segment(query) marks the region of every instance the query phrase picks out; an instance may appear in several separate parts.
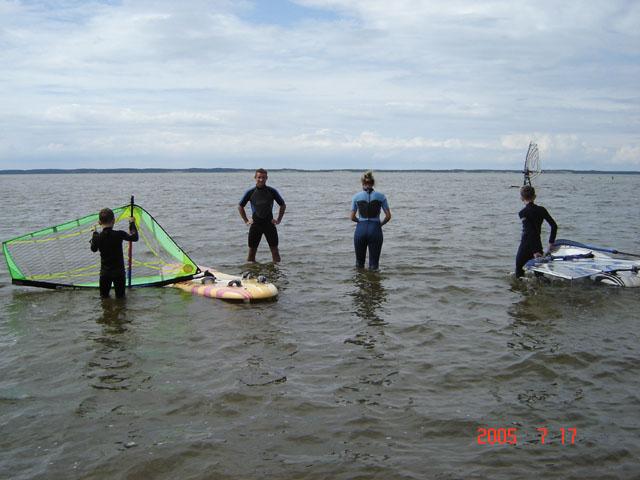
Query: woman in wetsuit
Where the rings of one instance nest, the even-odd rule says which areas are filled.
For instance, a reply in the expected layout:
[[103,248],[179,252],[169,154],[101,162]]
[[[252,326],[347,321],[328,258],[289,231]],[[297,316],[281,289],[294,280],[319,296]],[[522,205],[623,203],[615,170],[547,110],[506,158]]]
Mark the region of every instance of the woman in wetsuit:
[[555,241],[557,230],[557,224],[545,208],[534,203],[536,197],[535,190],[532,186],[528,185],[522,187],[520,191],[521,199],[525,203],[525,207],[519,212],[519,216],[522,221],[522,233],[520,245],[517,252],[516,259],[516,269],[515,273],[518,278],[524,276],[524,270],[523,268],[528,261],[535,257],[539,257],[543,255],[543,250],[540,237],[541,233],[541,228],[543,220],[547,222],[551,229],[548,242],[549,242],[549,249]]
[[[382,226],[389,222],[391,218],[391,213],[385,195],[374,190],[375,180],[371,171],[367,171],[361,176],[362,191],[353,196],[351,210],[351,220],[357,223],[354,238],[354,243],[356,258],[356,267],[364,268],[367,248],[369,252],[369,268],[374,270],[378,269],[380,256],[383,240]],[[380,210],[384,211],[385,217],[381,222],[380,218]]]

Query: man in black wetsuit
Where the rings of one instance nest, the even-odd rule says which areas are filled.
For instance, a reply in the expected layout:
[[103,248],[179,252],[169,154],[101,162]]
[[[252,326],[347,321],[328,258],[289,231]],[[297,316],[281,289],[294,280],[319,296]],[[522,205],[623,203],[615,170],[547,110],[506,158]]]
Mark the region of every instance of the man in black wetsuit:
[[533,203],[536,197],[535,190],[532,186],[528,185],[522,187],[520,191],[521,199],[525,203],[525,207],[519,212],[519,216],[522,221],[523,227],[521,241],[516,258],[516,269],[515,273],[518,278],[524,276],[523,266],[532,258],[543,256],[543,250],[540,238],[543,219],[549,224],[551,230],[549,237],[549,248],[555,242],[557,230],[557,224],[545,208]]
[[90,244],[92,252],[100,251],[101,263],[99,282],[100,294],[102,298],[108,298],[112,283],[114,287],[116,298],[125,298],[125,273],[124,258],[122,244],[123,241],[138,241],[139,236],[136,228],[134,218],[130,219],[129,229],[130,233],[120,230],[113,230],[115,219],[113,211],[107,207],[99,212],[99,222],[103,229],[99,234],[94,228]]
[[[267,170],[258,169],[255,173],[256,186],[247,190],[239,203],[238,209],[241,217],[245,223],[250,226],[248,236],[248,250],[247,262],[255,262],[255,257],[262,235],[266,236],[272,255],[272,259],[275,264],[281,260],[278,248],[279,239],[276,227],[281,221],[286,209],[286,204],[276,189],[265,185],[268,178]],[[252,213],[252,218],[248,220],[245,210],[245,205],[250,202]],[[278,217],[274,219],[272,210],[274,201],[279,205]]]

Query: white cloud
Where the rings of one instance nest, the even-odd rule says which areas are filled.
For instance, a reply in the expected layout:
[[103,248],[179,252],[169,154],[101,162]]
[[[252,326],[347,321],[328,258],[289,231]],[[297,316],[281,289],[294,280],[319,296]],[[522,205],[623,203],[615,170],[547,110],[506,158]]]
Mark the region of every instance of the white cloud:
[[278,158],[295,157],[309,168],[317,168],[348,154],[356,166],[376,153],[387,158],[425,158],[432,167],[514,168],[509,159],[535,136],[547,159],[561,168],[639,168],[631,146],[637,144],[640,102],[638,57],[640,9],[636,3],[619,0],[604,3],[507,1],[472,2],[468,1],[296,0],[297,5],[334,12],[335,17],[310,17],[279,24],[246,20],[253,2],[188,0],[179,4],[169,1],[28,3],[0,1],[0,129],[0,168],[57,161],[50,152],[66,152],[68,165],[78,166],[96,150],[135,162],[136,157],[152,150],[157,166],[179,154],[223,162],[234,156],[246,158],[266,152]]
[[616,152],[612,163],[615,165],[629,165],[637,167],[640,167],[640,145],[626,145],[619,148]]
[[139,125],[159,125],[164,126],[177,125],[200,126],[217,126],[225,123],[224,117],[232,116],[233,112],[214,112],[176,111],[170,112],[152,113],[136,111],[129,108],[116,108],[108,106],[92,106],[71,104],[69,105],[59,105],[48,109],[37,119],[54,124],[57,123],[82,124],[86,125],[91,124],[114,124],[126,126]]

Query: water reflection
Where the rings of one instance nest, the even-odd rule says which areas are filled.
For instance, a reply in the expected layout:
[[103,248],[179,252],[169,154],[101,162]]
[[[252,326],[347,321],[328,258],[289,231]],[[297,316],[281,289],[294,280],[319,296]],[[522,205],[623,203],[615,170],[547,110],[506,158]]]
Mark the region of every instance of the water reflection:
[[[5,320],[0,323],[1,345],[3,347],[15,343],[17,337],[25,334],[29,328],[29,323],[24,320],[29,319],[40,318],[45,315],[44,310],[41,304],[46,302],[46,300],[41,302],[39,298],[47,298],[45,297],[36,295],[42,292],[14,290],[8,298],[6,302],[0,302],[0,314]],[[11,337],[11,342],[8,341]]]
[[101,299],[101,314],[96,323],[103,325],[105,332],[114,333],[124,333],[127,329],[127,324],[131,323],[128,317],[126,305],[126,300],[120,299],[107,298],[105,299]]
[[384,276],[380,271],[360,269],[355,272],[353,279],[353,284],[357,287],[355,291],[351,293],[354,301],[355,313],[358,317],[364,320],[370,325],[384,325],[387,323],[379,316],[387,299],[388,295],[383,285]]
[[[348,404],[362,404],[375,407],[383,403],[388,388],[398,373],[398,360],[390,351],[389,338],[385,336],[384,328],[388,322],[384,321],[383,315],[388,297],[387,291],[383,285],[385,278],[381,272],[363,269],[356,270],[352,279],[355,288],[350,294],[353,299],[354,313],[360,319],[365,321],[366,325],[355,323],[360,331],[344,340],[350,354],[340,368],[344,384],[336,392],[339,401]],[[360,346],[362,350],[353,348],[353,346]]]
[[512,280],[511,292],[521,295],[520,300],[511,306],[507,313],[514,319],[514,325],[522,324],[545,323],[558,320],[568,321],[583,317],[587,314],[590,318],[597,315],[599,311],[605,316],[615,299],[623,289],[585,282],[571,282],[549,281],[545,279],[536,278],[524,280]]
[[[592,380],[583,380],[593,374],[593,367],[601,357],[599,350],[599,338],[585,339],[582,330],[576,332],[576,327],[598,322],[606,315],[613,290],[583,283],[573,284],[566,282],[548,282],[534,279],[529,281],[513,281],[511,288],[512,292],[520,295],[520,299],[511,305],[507,312],[514,321],[507,327],[511,334],[506,346],[514,354],[513,361],[505,361],[499,370],[498,377],[502,390],[509,390],[521,405],[531,408],[555,409],[557,404],[575,409],[572,415],[577,419],[583,406],[577,403],[583,400],[585,390],[593,386]],[[582,339],[575,342],[576,333]],[[531,439],[532,444],[539,441]]]
[[288,284],[286,268],[279,264],[271,262],[267,263],[262,263],[255,262],[251,263],[246,263],[243,267],[243,275],[248,272],[254,279],[262,276],[266,277],[268,283],[273,283],[278,289],[280,295],[286,290]]
[[514,276],[511,280],[511,291],[520,295],[520,299],[511,305],[507,312],[513,321],[510,327],[512,338],[507,344],[508,348],[514,351],[519,357],[524,355],[528,352],[542,352],[553,353],[558,347],[554,334],[555,330],[555,322],[561,320],[563,316],[561,303],[566,300],[561,294],[559,299],[553,285],[548,285],[535,279],[516,279]]
[[557,303],[557,298],[550,294],[542,283],[539,283],[537,279],[529,279],[521,280],[514,277],[512,280],[511,291],[520,295],[521,297],[519,301],[512,304],[508,311],[509,316],[514,319],[514,326],[532,324],[539,322],[546,322],[551,319],[559,318],[561,314],[556,307]]
[[131,368],[134,364],[133,355],[130,348],[133,333],[129,326],[131,322],[126,300],[118,299],[102,299],[100,305],[101,313],[96,322],[102,326],[102,331],[92,338],[96,346],[95,354],[87,366],[88,370],[87,377],[92,380],[91,387],[98,389],[119,390],[128,389],[131,385],[131,379],[133,375]]

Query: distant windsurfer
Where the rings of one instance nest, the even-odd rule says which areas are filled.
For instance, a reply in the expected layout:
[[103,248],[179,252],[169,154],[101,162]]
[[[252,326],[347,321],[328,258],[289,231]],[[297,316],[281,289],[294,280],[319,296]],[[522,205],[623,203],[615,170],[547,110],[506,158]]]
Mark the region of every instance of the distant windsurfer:
[[529,185],[525,185],[520,190],[521,199],[525,204],[524,208],[518,214],[522,222],[522,233],[521,240],[516,257],[516,269],[515,273],[517,278],[524,276],[524,265],[533,258],[539,257],[543,255],[543,249],[541,239],[541,229],[543,220],[547,222],[551,229],[549,237],[549,250],[555,241],[557,232],[557,224],[545,208],[534,203],[536,196],[535,189]]
[[[238,211],[245,224],[249,225],[248,242],[248,251],[247,262],[254,262],[258,246],[263,235],[265,236],[271,251],[273,263],[280,262],[281,258],[278,247],[279,241],[276,225],[280,225],[286,209],[286,205],[282,197],[276,189],[266,185],[269,173],[263,168],[256,170],[254,177],[256,185],[245,192],[238,206]],[[245,207],[248,202],[251,206],[252,215],[250,219],[246,216]],[[277,219],[273,217],[273,205],[275,201],[279,206]]]
[[[387,200],[384,194],[374,191],[375,180],[371,171],[366,171],[361,178],[362,190],[353,196],[350,217],[352,221],[357,223],[354,235],[354,244],[356,259],[356,267],[364,268],[367,250],[369,251],[369,269],[378,270],[383,240],[382,226],[389,222],[391,218],[391,214]],[[381,222],[380,217],[380,211],[384,211],[385,217]]]
[[100,294],[102,298],[108,298],[110,293],[112,283],[115,291],[116,298],[124,298],[126,280],[122,242],[126,241],[137,242],[139,237],[134,218],[129,218],[129,233],[121,230],[113,230],[115,219],[113,211],[108,208],[104,208],[99,213],[99,223],[103,230],[99,233],[94,229],[90,243],[91,251],[95,252],[100,251],[101,263],[99,282]]

